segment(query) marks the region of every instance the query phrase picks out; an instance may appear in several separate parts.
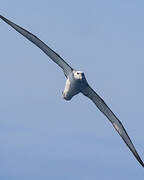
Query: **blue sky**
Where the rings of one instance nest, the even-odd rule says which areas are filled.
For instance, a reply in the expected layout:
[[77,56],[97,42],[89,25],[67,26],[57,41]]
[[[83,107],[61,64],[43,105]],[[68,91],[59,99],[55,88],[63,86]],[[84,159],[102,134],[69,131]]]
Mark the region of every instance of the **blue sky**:
[[[142,168],[108,121],[87,98],[79,94],[69,102],[64,101],[61,94],[65,85],[65,78],[60,68],[52,62],[49,58],[30,42],[17,33],[1,20],[0,25],[0,47],[1,51],[0,56],[0,81],[1,85],[0,92],[0,170],[0,178],[4,180],[36,180],[41,179],[45,180],[49,178],[52,180],[95,180],[97,177],[103,180],[110,179],[142,179],[144,172]],[[143,80],[144,73],[143,69],[144,65],[143,57],[144,41],[144,25],[143,21],[144,17],[144,2],[141,0],[118,0],[86,1],[78,0],[68,1],[64,0],[58,1],[34,1],[2,0],[0,9],[1,14],[35,34],[65,59],[74,68],[84,71],[90,84],[104,99],[122,122],[125,127],[142,159],[144,160],[144,142],[143,93],[144,89]]]

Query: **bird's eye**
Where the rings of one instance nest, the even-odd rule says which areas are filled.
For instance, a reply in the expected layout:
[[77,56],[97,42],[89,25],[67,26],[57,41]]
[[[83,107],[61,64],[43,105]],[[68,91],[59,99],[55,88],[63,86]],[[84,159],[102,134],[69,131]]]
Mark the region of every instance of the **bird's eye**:
[[81,74],[79,73],[77,72],[77,74]]

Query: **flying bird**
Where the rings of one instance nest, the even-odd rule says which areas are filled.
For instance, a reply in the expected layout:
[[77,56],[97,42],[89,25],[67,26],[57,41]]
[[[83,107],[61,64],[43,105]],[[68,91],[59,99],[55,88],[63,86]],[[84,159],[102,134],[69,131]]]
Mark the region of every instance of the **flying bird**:
[[11,21],[0,15],[0,18],[25,37],[37,46],[50,58],[60,67],[61,67],[67,80],[65,86],[64,90],[62,94],[64,99],[68,101],[72,99],[72,97],[78,94],[78,93],[82,93],[83,95],[88,97],[97,107],[108,119],[112,124],[113,126],[122,138],[140,164],[144,167],[144,164],[137,152],[133,144],[124,127],[120,121],[112,111],[106,104],[102,98],[91,88],[86,79],[85,75],[82,71],[78,71],[72,68],[68,63],[64,61],[60,55],[55,52],[48,46],[36,36],[31,33],[23,28],[17,25]]

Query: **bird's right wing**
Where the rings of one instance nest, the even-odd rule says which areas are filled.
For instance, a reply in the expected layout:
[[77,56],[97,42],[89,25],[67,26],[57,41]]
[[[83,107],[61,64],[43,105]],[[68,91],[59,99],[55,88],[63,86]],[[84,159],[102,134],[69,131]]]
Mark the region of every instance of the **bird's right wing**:
[[36,45],[37,46],[47,55],[57,64],[63,69],[64,73],[66,76],[67,78],[68,76],[72,71],[73,70],[60,56],[49,47],[37,37],[23,28],[19,26],[7,19],[1,15],[0,14],[0,18],[12,27],[18,32],[21,34]]
[[88,84],[84,90],[82,90],[82,93],[93,101],[93,102],[98,108],[109,120],[112,124],[113,126],[122,138],[131,151],[134,155],[135,157],[144,168],[144,164],[137,152],[133,144],[124,127],[120,121],[111,110],[106,104],[100,96],[99,96]]

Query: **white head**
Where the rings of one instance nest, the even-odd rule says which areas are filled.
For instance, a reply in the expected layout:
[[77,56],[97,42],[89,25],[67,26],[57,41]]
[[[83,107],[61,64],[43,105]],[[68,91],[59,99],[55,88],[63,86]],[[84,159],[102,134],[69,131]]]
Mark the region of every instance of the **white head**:
[[74,73],[74,78],[77,79],[81,80],[83,77],[83,72],[79,71],[73,71]]

